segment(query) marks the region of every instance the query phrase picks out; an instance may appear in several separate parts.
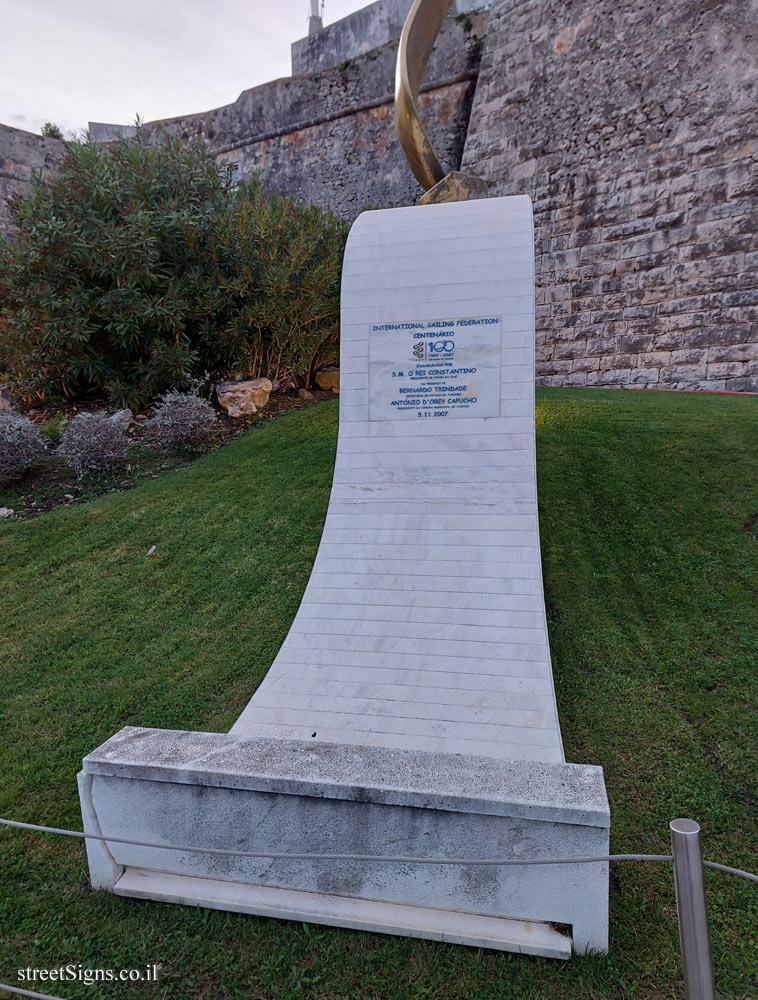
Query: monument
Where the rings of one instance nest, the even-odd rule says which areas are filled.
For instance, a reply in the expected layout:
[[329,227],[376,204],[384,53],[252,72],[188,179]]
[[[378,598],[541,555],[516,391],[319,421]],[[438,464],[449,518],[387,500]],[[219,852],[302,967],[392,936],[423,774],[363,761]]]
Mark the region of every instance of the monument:
[[[300,608],[272,667],[228,735],[126,727],[85,759],[79,781],[85,830],[100,835],[169,845],[155,848],[90,840],[87,845],[92,885],[120,894],[557,957],[607,949],[608,863],[550,864],[551,860],[607,856],[610,814],[600,767],[565,763],[553,686],[542,586],[535,467],[534,376],[534,259],[531,205],[527,197],[450,201],[438,196],[419,206],[363,213],[352,227],[343,262],[340,419],[334,479],[321,544]],[[475,182],[458,176],[439,191],[461,195],[481,193]],[[429,1],[416,0],[405,28],[410,37]],[[466,864],[483,858],[518,862],[508,866]],[[445,1],[433,0],[432,31]],[[432,857],[450,861],[439,866],[413,861]],[[313,854],[352,855],[342,860],[312,858]]]

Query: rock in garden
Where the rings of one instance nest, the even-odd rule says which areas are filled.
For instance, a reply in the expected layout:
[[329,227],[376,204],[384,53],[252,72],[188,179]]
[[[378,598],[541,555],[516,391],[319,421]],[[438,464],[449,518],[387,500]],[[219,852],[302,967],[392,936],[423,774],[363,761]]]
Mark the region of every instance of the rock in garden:
[[11,516],[14,514],[14,510],[10,508],[4,507],[0,507],[0,518],[6,518]]
[[256,413],[258,409],[266,406],[273,386],[271,381],[265,377],[234,382],[230,381],[221,383],[216,386],[216,393],[220,407],[232,418],[237,418]]
[[315,377],[316,384],[323,390],[339,392],[339,370],[333,367],[324,369],[318,372]]
[[134,422],[134,416],[130,408],[126,408],[118,411],[111,415],[109,419],[116,424],[120,424],[125,432]]
[[298,391],[298,395],[301,400],[308,401],[313,400],[314,397],[312,392],[304,388],[300,388]]

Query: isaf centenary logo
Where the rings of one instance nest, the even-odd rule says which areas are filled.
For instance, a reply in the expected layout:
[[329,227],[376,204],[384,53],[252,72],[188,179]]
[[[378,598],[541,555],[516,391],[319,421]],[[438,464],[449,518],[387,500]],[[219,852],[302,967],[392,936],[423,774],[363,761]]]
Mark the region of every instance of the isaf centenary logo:
[[435,355],[453,353],[455,346],[454,340],[440,340],[431,342],[428,345],[430,354]]

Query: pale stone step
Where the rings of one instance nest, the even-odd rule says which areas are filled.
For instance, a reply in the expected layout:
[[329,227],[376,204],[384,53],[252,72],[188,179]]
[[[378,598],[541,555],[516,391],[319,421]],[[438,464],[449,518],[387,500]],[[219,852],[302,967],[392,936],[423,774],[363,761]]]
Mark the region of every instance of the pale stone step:
[[546,923],[522,921],[462,912],[272,887],[127,868],[115,886],[115,893],[122,896],[198,906],[302,922],[311,922],[360,930],[427,939],[561,959],[571,958],[572,939]]

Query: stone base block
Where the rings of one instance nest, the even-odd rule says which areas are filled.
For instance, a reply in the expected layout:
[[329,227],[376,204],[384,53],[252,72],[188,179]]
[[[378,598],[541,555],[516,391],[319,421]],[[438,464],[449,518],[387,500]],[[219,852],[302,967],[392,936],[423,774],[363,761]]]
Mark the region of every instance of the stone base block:
[[426,907],[225,881],[127,868],[114,887],[115,894],[129,897],[200,906],[301,922],[311,922],[372,932],[385,933],[564,959],[571,958],[571,937],[546,923],[516,921],[462,912],[435,909]]
[[[526,861],[608,855],[609,813],[601,769],[595,766],[539,763],[472,756],[128,727],[85,758],[79,784],[86,832],[176,846],[165,849],[86,841],[93,886],[121,894],[544,955],[566,958],[570,937],[575,952],[607,951],[608,905],[608,863],[498,867],[465,865],[465,859],[498,858]],[[188,852],[183,847],[286,853],[314,853],[401,856],[403,861],[335,861],[273,857],[251,858]],[[414,863],[413,857],[452,858],[456,862],[439,867]]]

